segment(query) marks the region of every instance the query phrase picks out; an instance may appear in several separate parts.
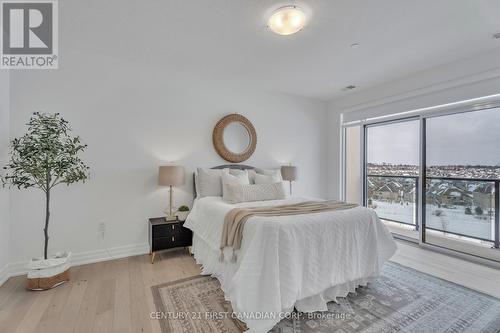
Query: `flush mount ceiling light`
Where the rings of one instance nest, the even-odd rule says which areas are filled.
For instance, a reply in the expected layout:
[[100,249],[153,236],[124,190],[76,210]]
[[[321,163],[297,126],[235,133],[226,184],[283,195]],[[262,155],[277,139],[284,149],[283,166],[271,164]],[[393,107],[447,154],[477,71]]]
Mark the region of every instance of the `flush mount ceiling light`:
[[305,14],[299,7],[295,6],[286,6],[280,8],[273,12],[268,21],[268,27],[274,32],[281,35],[290,35],[298,32],[304,27],[306,19]]

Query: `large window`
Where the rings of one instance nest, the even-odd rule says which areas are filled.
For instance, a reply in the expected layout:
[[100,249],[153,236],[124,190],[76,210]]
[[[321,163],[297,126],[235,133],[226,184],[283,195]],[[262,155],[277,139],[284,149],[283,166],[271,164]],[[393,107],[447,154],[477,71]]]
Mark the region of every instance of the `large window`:
[[[413,226],[413,230],[417,230],[417,203],[419,164],[419,119],[367,126],[365,131],[366,143],[366,205],[376,210],[379,216],[387,221]],[[413,237],[417,237],[417,233],[413,233]]]
[[426,120],[426,170],[425,205],[425,219],[427,242],[442,245],[449,243],[436,236],[445,235],[451,239],[473,242],[487,246],[499,246],[495,242],[496,235],[495,218],[495,188],[500,175],[500,109],[490,109],[486,110],[434,117]]
[[[363,204],[374,209],[395,234],[416,239],[421,243],[426,243],[494,260],[500,261],[500,206],[500,109],[491,107],[479,110],[420,115],[413,118],[384,122],[365,124],[358,147],[363,147],[362,151],[354,150],[355,155],[365,156],[361,162],[362,176]],[[345,175],[346,189],[354,182]],[[346,150],[353,148],[346,145]]]

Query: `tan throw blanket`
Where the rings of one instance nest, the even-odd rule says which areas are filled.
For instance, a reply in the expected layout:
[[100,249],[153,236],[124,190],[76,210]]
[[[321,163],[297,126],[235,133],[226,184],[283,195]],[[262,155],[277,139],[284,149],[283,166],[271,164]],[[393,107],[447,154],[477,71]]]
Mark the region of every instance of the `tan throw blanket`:
[[224,256],[223,251],[225,247],[232,247],[233,251],[233,256],[232,261],[236,261],[235,251],[240,249],[243,235],[244,226],[247,220],[254,216],[266,216],[273,217],[277,216],[298,215],[330,211],[350,209],[359,205],[336,201],[308,201],[303,203],[277,206],[254,207],[244,208],[235,208],[228,212],[225,217],[220,247],[221,253],[220,261],[224,261]]

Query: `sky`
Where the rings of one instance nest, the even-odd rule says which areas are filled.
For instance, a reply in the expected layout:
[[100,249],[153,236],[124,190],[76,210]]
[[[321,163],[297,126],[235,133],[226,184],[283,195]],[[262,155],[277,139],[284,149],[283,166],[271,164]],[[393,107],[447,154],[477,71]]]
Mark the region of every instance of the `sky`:
[[[430,118],[427,119],[427,165],[500,165],[500,108]],[[368,163],[383,163],[419,165],[419,130],[420,126],[418,120],[409,121],[368,127]]]

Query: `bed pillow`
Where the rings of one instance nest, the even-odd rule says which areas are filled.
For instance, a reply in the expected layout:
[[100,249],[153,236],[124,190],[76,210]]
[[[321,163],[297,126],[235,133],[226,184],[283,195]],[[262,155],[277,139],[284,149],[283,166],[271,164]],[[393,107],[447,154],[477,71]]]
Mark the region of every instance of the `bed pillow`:
[[227,187],[233,185],[250,185],[249,181],[248,172],[245,170],[241,170],[244,172],[238,172],[237,175],[231,174],[231,170],[229,169],[224,169],[221,176],[222,182],[223,199],[229,201],[228,198],[228,192]]
[[198,173],[196,170],[194,173],[194,184],[195,192],[196,196],[195,199],[199,197],[200,197],[200,192],[198,182]]
[[250,183],[251,184],[255,184],[255,177],[256,171],[254,169],[251,169],[247,170]]
[[276,177],[274,178],[279,179],[279,181],[282,181],[281,169],[263,169],[257,168],[255,169],[254,169],[256,174],[266,175]]
[[280,182],[282,180],[276,175],[267,175],[256,173],[254,177],[254,183],[257,184],[271,184]]
[[223,171],[224,172],[229,172],[229,174],[237,176],[242,175],[247,175],[248,177],[248,170],[244,169],[243,170],[239,169],[224,168]]
[[197,197],[216,196],[222,196],[222,182],[221,178],[222,170],[216,169],[197,168],[196,183]]
[[226,187],[226,200],[232,203],[250,202],[255,201],[274,200],[285,199],[286,195],[283,182],[277,182],[279,183],[267,184],[262,184],[236,185],[228,184]]

